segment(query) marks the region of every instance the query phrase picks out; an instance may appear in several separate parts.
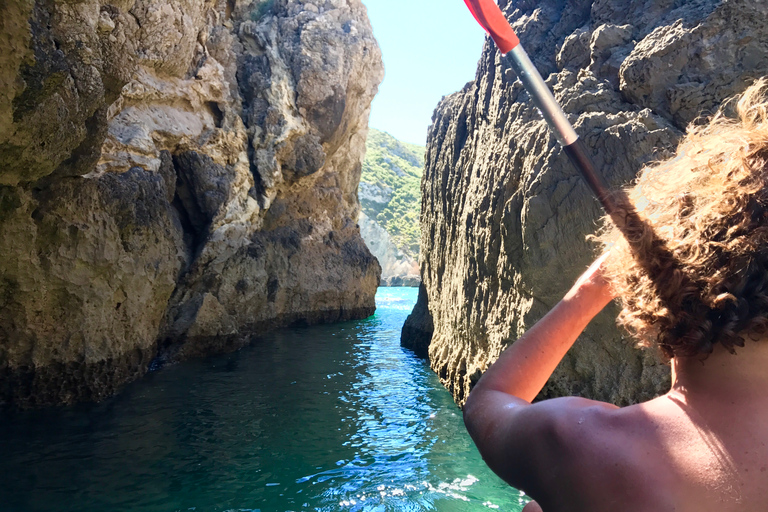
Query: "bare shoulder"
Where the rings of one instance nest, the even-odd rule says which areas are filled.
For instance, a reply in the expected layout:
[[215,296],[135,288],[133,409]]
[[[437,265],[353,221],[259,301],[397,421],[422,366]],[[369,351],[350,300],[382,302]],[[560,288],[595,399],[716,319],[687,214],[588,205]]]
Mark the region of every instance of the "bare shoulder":
[[[632,488],[636,485],[627,485],[638,473],[647,472],[647,468],[637,468],[638,462],[646,459],[642,455],[649,444],[648,432],[654,429],[640,406],[620,408],[612,404],[575,397],[567,397],[548,400],[528,405],[511,401],[506,405],[498,403],[488,408],[497,410],[492,427],[480,436],[485,438],[478,445],[488,465],[510,484],[524,490],[544,504],[553,489],[557,489],[559,498],[565,500],[588,498],[613,493],[612,489]],[[482,449],[482,445],[494,447],[487,450]],[[497,400],[506,400],[502,395]]]
[[568,455],[575,455],[580,450],[576,440],[582,445],[590,439],[601,440],[600,430],[611,431],[612,416],[618,408],[610,404],[574,397],[557,398],[530,404],[513,396],[500,392],[491,391],[470,396],[464,411],[466,425],[485,460],[495,472],[513,486],[524,489],[536,486],[541,474],[549,471],[550,462]]
[[547,446],[551,447],[551,452],[544,454],[564,464],[572,460],[574,467],[580,471],[587,467],[594,470],[609,463],[615,464],[615,460],[633,452],[633,447],[643,443],[647,432],[654,428],[640,406],[632,406],[620,408],[612,404],[576,397],[568,397],[543,401],[532,405],[528,412],[533,423],[539,425],[539,432],[546,436]]
[[[659,463],[658,451],[660,447],[655,434],[658,426],[656,416],[647,413],[647,407],[643,404],[620,408],[613,405],[580,398],[568,398],[540,402],[538,411],[530,411],[542,415],[541,422],[546,425],[547,437],[536,461],[537,473],[536,482],[529,482],[530,494],[540,502],[545,510],[604,510],[612,510],[610,503],[634,504],[640,510],[663,510],[660,504],[666,501],[665,488],[669,485],[670,475],[667,467]],[[568,505],[581,502],[581,507]],[[654,504],[643,505],[650,499]]]

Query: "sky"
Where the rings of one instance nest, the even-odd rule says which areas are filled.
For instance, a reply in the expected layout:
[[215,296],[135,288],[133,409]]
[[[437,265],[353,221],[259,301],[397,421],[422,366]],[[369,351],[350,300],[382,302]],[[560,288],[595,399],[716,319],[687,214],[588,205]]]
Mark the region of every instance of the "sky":
[[457,91],[474,78],[485,35],[461,0],[364,0],[375,36],[382,51],[385,70],[385,78],[372,105],[369,126],[389,133],[402,141],[424,145],[434,109],[442,97]]

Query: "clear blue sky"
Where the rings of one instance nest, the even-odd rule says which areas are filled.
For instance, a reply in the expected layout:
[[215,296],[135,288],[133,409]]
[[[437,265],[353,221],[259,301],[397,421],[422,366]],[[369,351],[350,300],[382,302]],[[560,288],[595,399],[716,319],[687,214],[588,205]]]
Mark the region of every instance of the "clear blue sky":
[[472,17],[462,0],[364,0],[375,36],[382,50],[386,76],[373,103],[369,126],[385,131],[405,142],[424,144],[433,111],[442,96],[458,91],[469,81],[473,80],[484,40],[485,33]]

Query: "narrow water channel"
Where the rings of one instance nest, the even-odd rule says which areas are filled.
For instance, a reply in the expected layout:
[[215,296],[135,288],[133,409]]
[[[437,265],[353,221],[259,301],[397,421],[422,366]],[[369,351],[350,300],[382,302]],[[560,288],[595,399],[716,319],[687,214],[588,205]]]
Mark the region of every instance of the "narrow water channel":
[[416,288],[379,288],[376,314],[368,319],[336,325],[286,329],[269,334],[237,353],[166,367],[129,386],[121,395],[101,403],[43,410],[0,412],[0,505],[1,511],[26,512],[325,511],[454,511],[499,510],[519,512],[525,499],[487,470],[465,431],[459,410],[426,363],[399,346],[400,329],[416,298]]

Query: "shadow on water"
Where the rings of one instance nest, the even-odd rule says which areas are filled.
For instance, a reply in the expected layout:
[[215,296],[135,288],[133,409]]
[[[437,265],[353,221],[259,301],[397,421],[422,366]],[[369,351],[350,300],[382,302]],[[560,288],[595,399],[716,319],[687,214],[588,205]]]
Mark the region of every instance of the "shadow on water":
[[365,320],[334,325],[287,329],[269,334],[237,353],[175,365],[151,374],[104,403],[34,411],[11,411],[0,414],[0,503],[3,511],[101,512],[106,511],[336,511],[464,511],[497,509],[518,512],[523,506],[519,495],[486,469],[464,429],[459,410],[426,363],[399,347],[400,328],[416,299],[416,288],[382,288],[377,295],[377,314]]

